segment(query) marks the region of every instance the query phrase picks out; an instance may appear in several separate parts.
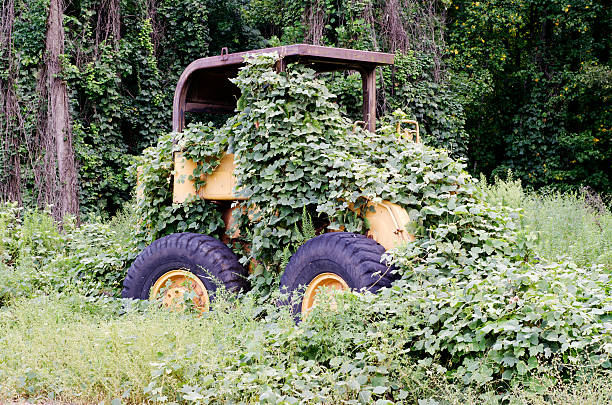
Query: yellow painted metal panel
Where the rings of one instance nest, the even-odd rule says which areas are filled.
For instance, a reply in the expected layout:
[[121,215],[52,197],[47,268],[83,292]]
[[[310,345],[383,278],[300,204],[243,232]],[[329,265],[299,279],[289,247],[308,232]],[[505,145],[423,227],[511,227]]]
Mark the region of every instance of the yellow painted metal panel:
[[[201,176],[205,183],[198,192],[199,196],[207,200],[246,200],[246,197],[236,196],[234,192],[237,180],[233,174],[234,168],[234,154],[225,154],[221,160],[219,165],[212,174]],[[174,161],[175,173],[174,177],[173,200],[174,203],[182,203],[188,198],[196,195],[195,180],[188,180],[196,167],[196,163],[184,157],[182,153],[175,153]]]
[[367,235],[382,245],[387,250],[393,249],[400,244],[415,240],[415,236],[407,232],[406,226],[410,221],[409,216],[405,209],[398,205],[387,201],[383,201],[378,203],[371,203],[370,206],[374,208],[374,211],[368,210],[365,216],[369,224],[369,228]]

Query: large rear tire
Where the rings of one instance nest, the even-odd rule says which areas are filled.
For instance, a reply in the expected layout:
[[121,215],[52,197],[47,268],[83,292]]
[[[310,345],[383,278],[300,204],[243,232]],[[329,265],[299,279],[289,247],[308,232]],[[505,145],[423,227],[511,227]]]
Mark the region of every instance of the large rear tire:
[[385,251],[384,247],[363,235],[344,232],[336,232],[320,235],[310,240],[300,247],[290,260],[281,278],[280,284],[282,293],[300,294],[299,298],[293,296],[293,314],[306,313],[313,306],[315,291],[320,287],[327,287],[342,290],[348,289],[355,290],[366,290],[374,293],[384,287],[390,287],[393,281],[398,277],[394,269],[381,262],[381,257]]
[[[160,286],[160,281],[166,281],[170,284],[177,280],[187,280],[194,275],[200,280],[193,280],[193,286],[201,290],[198,286],[204,286],[206,290],[198,292],[206,294],[206,300],[211,297],[221,284],[232,293],[248,289],[247,271],[239,262],[235,254],[224,244],[220,241],[207,235],[188,233],[177,233],[158,239],[142,251],[129,269],[123,284],[122,298],[147,299],[153,286],[157,290]],[[207,302],[204,310],[208,309]]]

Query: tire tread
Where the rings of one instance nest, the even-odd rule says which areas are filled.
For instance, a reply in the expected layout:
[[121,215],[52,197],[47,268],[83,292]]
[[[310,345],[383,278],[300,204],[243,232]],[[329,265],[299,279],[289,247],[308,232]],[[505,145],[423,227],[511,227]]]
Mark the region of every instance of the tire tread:
[[191,233],[178,233],[166,236],[155,241],[141,252],[127,272],[123,285],[122,298],[142,298],[149,293],[142,290],[144,280],[152,270],[151,266],[157,259],[170,251],[182,251],[192,261],[206,257],[208,261],[214,263],[214,268],[206,269],[215,275],[229,291],[247,290],[249,286],[247,281],[248,271],[239,263],[238,259],[230,248],[217,239],[207,235]]

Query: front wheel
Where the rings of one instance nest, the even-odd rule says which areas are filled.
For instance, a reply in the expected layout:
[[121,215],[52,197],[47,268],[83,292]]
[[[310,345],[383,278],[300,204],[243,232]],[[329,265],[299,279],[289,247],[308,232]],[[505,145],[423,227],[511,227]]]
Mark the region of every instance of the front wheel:
[[301,292],[305,286],[305,290],[301,298],[293,306],[293,314],[306,313],[316,304],[316,296],[321,287],[339,290],[365,290],[376,293],[381,287],[390,287],[397,276],[394,270],[381,262],[381,257],[385,251],[384,247],[363,235],[344,232],[335,232],[321,235],[310,240],[300,247],[290,260],[281,278],[280,284],[282,293],[291,293]]
[[221,285],[231,292],[248,289],[247,271],[239,262],[235,254],[222,242],[207,235],[188,233],[177,233],[158,239],[142,251],[129,269],[123,284],[122,298],[156,299],[160,293],[163,304],[169,307],[181,302],[184,294],[193,291],[193,304],[201,311],[208,311],[211,296]]

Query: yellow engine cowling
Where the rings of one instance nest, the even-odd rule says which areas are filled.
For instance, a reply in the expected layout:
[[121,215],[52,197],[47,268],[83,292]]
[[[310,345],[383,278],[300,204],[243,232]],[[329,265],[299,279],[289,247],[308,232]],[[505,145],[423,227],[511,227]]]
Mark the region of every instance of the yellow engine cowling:
[[380,202],[372,202],[368,205],[375,210],[368,210],[365,216],[369,224],[369,228],[367,235],[383,246],[387,250],[392,249],[403,243],[414,241],[415,237],[406,230],[406,226],[410,221],[409,216],[405,209],[398,205],[387,201]]
[[[395,248],[399,244],[415,240],[414,236],[407,232],[406,225],[411,221],[405,209],[396,204],[386,201],[380,202],[370,202],[365,217],[370,225],[367,235],[379,243],[387,250]],[[197,193],[200,197],[208,200],[227,201],[246,200],[246,197],[234,195],[234,191],[237,180],[233,174],[234,168],[233,154],[225,154],[220,163],[213,173],[202,177],[205,183]],[[195,182],[189,179],[196,167],[196,163],[184,157],[182,153],[175,153],[174,159],[175,169],[174,178],[173,203],[181,203],[196,195]]]
[[233,174],[234,168],[234,154],[225,154],[222,158],[220,163],[212,174],[201,176],[205,183],[196,193],[195,182],[189,179],[197,165],[193,161],[185,158],[182,153],[175,153],[174,160],[174,165],[175,171],[174,176],[173,199],[173,203],[183,203],[188,197],[192,197],[197,194],[202,198],[209,200],[223,201],[246,200],[246,197],[234,195],[234,191],[237,180]]

